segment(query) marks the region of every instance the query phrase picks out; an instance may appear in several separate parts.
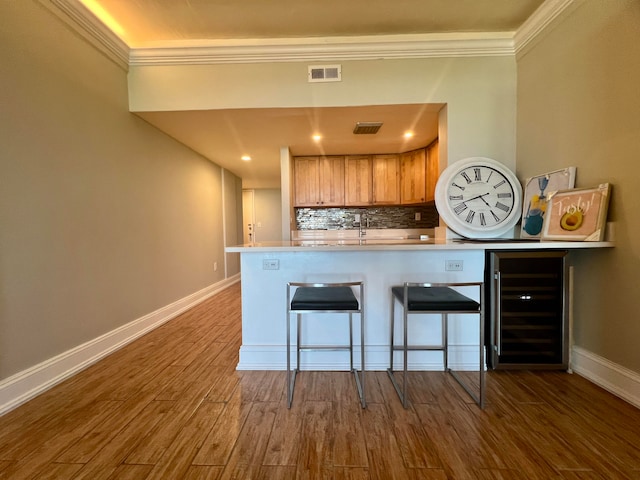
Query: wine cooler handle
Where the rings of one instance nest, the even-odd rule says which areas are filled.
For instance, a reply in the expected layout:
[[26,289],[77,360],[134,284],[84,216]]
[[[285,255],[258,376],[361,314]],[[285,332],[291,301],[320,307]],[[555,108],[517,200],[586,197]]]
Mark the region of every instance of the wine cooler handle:
[[502,356],[502,329],[501,322],[502,324],[501,301],[501,275],[500,271],[494,272],[495,286],[495,290],[496,328],[496,338],[497,354]]

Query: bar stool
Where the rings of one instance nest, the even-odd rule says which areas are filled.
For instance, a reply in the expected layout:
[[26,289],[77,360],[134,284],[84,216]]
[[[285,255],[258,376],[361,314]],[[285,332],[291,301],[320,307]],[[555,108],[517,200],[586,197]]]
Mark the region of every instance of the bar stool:
[[[287,283],[287,387],[288,407],[291,408],[293,397],[296,376],[300,368],[300,351],[305,350],[339,350],[350,351],[350,371],[354,373],[356,385],[362,408],[366,408],[364,375],[365,369],[364,334],[364,283],[360,282],[332,283],[311,283],[291,282]],[[306,345],[301,343],[301,335],[303,315],[310,313],[348,313],[349,323],[348,327],[349,337],[349,343],[340,345]],[[360,372],[354,368],[353,351],[353,313],[360,314],[360,330],[361,368]],[[296,369],[291,370],[291,313],[295,313],[297,318]],[[358,293],[358,298],[354,293],[354,288]],[[290,296],[293,290],[293,298]]]
[[[485,397],[484,318],[484,284],[480,282],[452,283],[415,283],[407,282],[402,286],[392,286],[391,310],[390,361],[388,371],[389,376],[404,407],[408,409],[407,384],[407,360],[409,351],[443,351],[444,371],[451,374],[480,407],[484,408]],[[448,314],[479,314],[479,391],[477,395],[448,365]],[[440,345],[408,345],[408,318],[410,314],[441,314],[442,324],[442,339]],[[401,303],[403,310],[403,337],[401,345],[396,345],[394,339],[395,321],[395,302]],[[394,351],[403,351],[402,387],[397,383],[394,368]],[[479,301],[475,301],[451,287],[477,287],[479,292]]]

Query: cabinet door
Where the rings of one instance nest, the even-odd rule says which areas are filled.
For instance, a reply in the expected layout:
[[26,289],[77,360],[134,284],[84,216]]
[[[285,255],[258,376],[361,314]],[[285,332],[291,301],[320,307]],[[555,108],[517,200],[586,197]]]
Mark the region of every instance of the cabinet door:
[[352,206],[370,205],[372,202],[372,158],[368,155],[359,155],[357,156],[347,156],[345,159],[345,205]]
[[373,204],[378,205],[396,205],[400,203],[400,164],[398,155],[374,155],[372,160],[373,172]]
[[426,186],[425,163],[425,148],[401,154],[400,160],[401,162],[401,204],[411,204],[424,203],[426,200],[425,190]]
[[319,161],[318,157],[296,157],[294,160],[294,206],[303,207],[318,206],[320,201],[319,182]]
[[435,188],[439,175],[439,146],[438,139],[427,147],[426,152],[426,202],[435,201]]
[[320,157],[319,164],[319,188],[320,192],[319,197],[321,206],[344,206],[344,184],[345,180],[344,161],[344,156],[331,156],[327,157]]

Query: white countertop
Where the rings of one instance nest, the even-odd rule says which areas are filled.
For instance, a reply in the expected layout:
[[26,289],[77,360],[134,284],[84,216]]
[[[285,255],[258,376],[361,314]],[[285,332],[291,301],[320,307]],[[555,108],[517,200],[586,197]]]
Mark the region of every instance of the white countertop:
[[321,251],[367,251],[378,250],[387,251],[410,250],[511,250],[574,249],[605,248],[614,247],[614,242],[588,242],[548,241],[488,240],[445,239],[431,238],[425,240],[415,239],[388,238],[336,239],[316,239],[269,242],[259,242],[227,247],[224,251],[246,253],[250,252]]

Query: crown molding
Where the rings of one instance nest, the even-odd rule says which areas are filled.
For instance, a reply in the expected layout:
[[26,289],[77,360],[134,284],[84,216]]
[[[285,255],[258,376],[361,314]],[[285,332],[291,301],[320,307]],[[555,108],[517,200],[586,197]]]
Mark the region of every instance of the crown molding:
[[130,47],[123,41],[109,29],[89,10],[78,0],[39,0],[40,3],[55,14],[95,47],[122,68],[128,71]]
[[522,25],[515,34],[514,38],[515,50],[516,55],[520,54],[525,52],[527,48],[544,30],[548,28],[553,21],[570,7],[575,5],[575,0],[546,0]]
[[297,61],[359,60],[379,59],[488,56],[514,55],[513,32],[504,33],[401,35],[276,39],[250,39],[244,40],[184,42],[178,44],[131,49],[129,65],[225,64],[234,63],[290,62]]
[[125,70],[130,66],[226,64],[280,62],[428,58],[451,57],[507,56],[519,54],[561,14],[576,2],[572,0],[546,0],[517,32],[459,33],[309,38],[217,40],[174,42],[141,47],[130,47],[109,29],[78,0],[39,0]]

